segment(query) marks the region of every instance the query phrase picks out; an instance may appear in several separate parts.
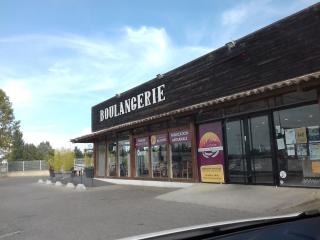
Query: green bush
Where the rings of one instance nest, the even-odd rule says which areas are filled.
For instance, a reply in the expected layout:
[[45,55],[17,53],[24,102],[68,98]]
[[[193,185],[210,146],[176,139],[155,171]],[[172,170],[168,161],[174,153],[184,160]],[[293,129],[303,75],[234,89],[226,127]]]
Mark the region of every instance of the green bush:
[[74,152],[70,150],[62,149],[60,150],[55,150],[54,153],[53,157],[48,161],[49,167],[50,168],[57,172],[64,171],[70,171],[73,169],[74,165]]

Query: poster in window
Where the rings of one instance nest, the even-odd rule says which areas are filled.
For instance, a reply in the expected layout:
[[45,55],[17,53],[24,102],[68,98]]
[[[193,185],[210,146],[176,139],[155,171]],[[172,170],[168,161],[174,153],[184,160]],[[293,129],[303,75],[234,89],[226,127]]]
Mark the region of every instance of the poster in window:
[[302,128],[295,128],[296,139],[296,143],[301,144],[307,143],[307,137],[306,128],[304,127],[300,127]]
[[[199,125],[198,138],[198,148],[197,152],[198,160],[200,168],[200,172],[202,181],[220,183],[224,182],[224,174],[223,170],[224,162],[224,153],[222,133],[222,126],[221,122],[216,122],[212,123],[203,124]],[[203,166],[209,166],[204,168]],[[211,175],[211,181],[209,179]]]
[[309,144],[310,160],[320,160],[320,143],[311,143]]
[[277,138],[277,144],[278,150],[282,150],[285,149],[285,145],[284,140],[283,138],[279,138],[278,140]]
[[289,144],[295,144],[296,142],[296,138],[295,129],[285,129],[285,138],[287,146]]
[[290,156],[295,156],[295,148],[294,144],[289,144],[291,145],[287,145],[287,155]]
[[299,144],[295,145],[297,146],[297,156],[302,157],[307,156],[307,144]]
[[320,141],[320,135],[319,126],[310,126],[312,127],[308,127],[308,137],[310,142],[315,142]]
[[312,164],[312,173],[319,174],[320,172],[320,162],[318,161],[313,161]]
[[224,174],[223,165],[221,164],[217,164],[215,165],[207,165],[201,166],[200,170],[201,174],[201,181],[204,182],[219,183],[223,183],[224,181]]
[[167,134],[161,134],[157,135],[152,135],[150,138],[151,145],[154,146],[159,145],[163,145],[167,144],[168,141]]
[[147,147],[149,143],[148,137],[145,137],[141,138],[136,138],[135,142],[135,146],[138,147]]
[[171,132],[170,135],[170,142],[173,143],[187,142],[191,141],[191,135],[189,131],[187,130],[182,130],[184,131]]

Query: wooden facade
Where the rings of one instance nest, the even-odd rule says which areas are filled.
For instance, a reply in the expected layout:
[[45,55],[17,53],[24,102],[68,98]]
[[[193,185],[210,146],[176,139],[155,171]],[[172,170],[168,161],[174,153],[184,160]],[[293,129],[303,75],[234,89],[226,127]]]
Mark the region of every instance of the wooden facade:
[[[198,150],[198,142],[197,135],[200,124],[211,122],[218,122],[222,123],[224,153],[225,159],[224,171],[226,182],[230,182],[227,151],[226,124],[234,119],[251,118],[264,115],[269,119],[270,148],[273,168],[272,183],[278,185],[282,182],[278,175],[279,171],[275,128],[273,117],[274,112],[283,109],[315,104],[320,104],[320,4],[316,4],[308,8],[237,40],[158,77],[92,107],[92,129],[93,133],[73,140],[73,142],[95,142],[95,168],[99,168],[97,144],[102,143],[106,145],[110,142],[128,138],[130,145],[130,177],[119,177],[119,163],[116,167],[118,175],[116,178],[123,178],[151,180],[186,181],[200,182],[200,166],[197,158]],[[168,140],[170,132],[187,129],[191,135],[192,178],[188,179],[181,178],[175,179],[172,173],[172,161],[169,166],[169,173],[167,178],[160,178],[152,177],[151,146],[149,142],[149,176],[137,177],[135,142],[138,137],[150,137],[156,134],[167,134]],[[147,106],[107,119],[101,119],[101,111],[126,100],[157,88],[163,85],[163,99]],[[172,159],[171,152],[170,142],[166,146],[166,159]],[[108,175],[108,157],[106,153],[105,158],[105,177],[114,178]],[[218,103],[213,105],[210,100],[219,99]],[[229,96],[228,101],[223,101],[224,96]],[[96,170],[94,176],[101,177]],[[235,96],[241,92],[241,97]]]
[[[235,47],[230,49],[226,45],[184,65],[164,74],[161,78],[156,78],[92,107],[92,132],[138,119],[198,103],[208,100],[229,95],[261,86],[313,72],[319,70],[320,54],[320,47],[319,43],[320,35],[320,22],[319,3],[305,10],[295,14],[235,41]],[[164,92],[166,99],[162,102],[101,122],[99,120],[99,111],[109,106],[156,87],[165,83]]]

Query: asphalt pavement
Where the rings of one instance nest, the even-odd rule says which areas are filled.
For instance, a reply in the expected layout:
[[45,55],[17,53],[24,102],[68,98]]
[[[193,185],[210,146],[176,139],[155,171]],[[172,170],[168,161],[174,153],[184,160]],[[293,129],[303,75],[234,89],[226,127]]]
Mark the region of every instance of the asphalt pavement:
[[[114,239],[137,235],[175,228],[220,221],[270,215],[272,211],[256,211],[257,207],[250,208],[238,207],[244,203],[244,199],[237,204],[229,202],[221,203],[224,199],[222,195],[234,192],[228,199],[233,199],[242,194],[241,198],[248,198],[245,204],[255,206],[253,201],[259,201],[259,197],[251,198],[256,191],[261,198],[266,198],[267,194],[259,194],[263,187],[257,189],[238,186],[222,186],[202,184],[186,189],[176,189],[153,187],[118,185],[108,184],[104,186],[89,188],[85,191],[80,192],[64,187],[58,187],[37,183],[38,177],[9,177],[0,179],[0,239],[10,240],[15,239],[49,240],[60,239],[91,239]],[[272,197],[272,191],[268,190],[271,195],[268,197]]]
[[45,185],[36,183],[39,178],[29,177],[19,177],[17,178],[0,178],[0,239],[26,239],[39,240],[48,239],[52,240],[57,239],[88,239],[92,240],[99,239],[113,239],[180,227],[213,222],[230,219],[235,219],[257,216],[249,212],[221,209],[196,204],[172,202],[156,199],[158,196],[177,189],[116,185],[110,185],[92,188],[82,192],[78,192],[72,189]]

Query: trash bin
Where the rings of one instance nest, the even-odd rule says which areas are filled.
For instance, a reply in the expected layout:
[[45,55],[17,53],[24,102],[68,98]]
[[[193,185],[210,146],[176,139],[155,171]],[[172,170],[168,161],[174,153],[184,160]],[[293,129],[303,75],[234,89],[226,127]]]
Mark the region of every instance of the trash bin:
[[86,167],[85,169],[84,167],[85,176],[88,178],[93,178],[94,176],[94,167]]

